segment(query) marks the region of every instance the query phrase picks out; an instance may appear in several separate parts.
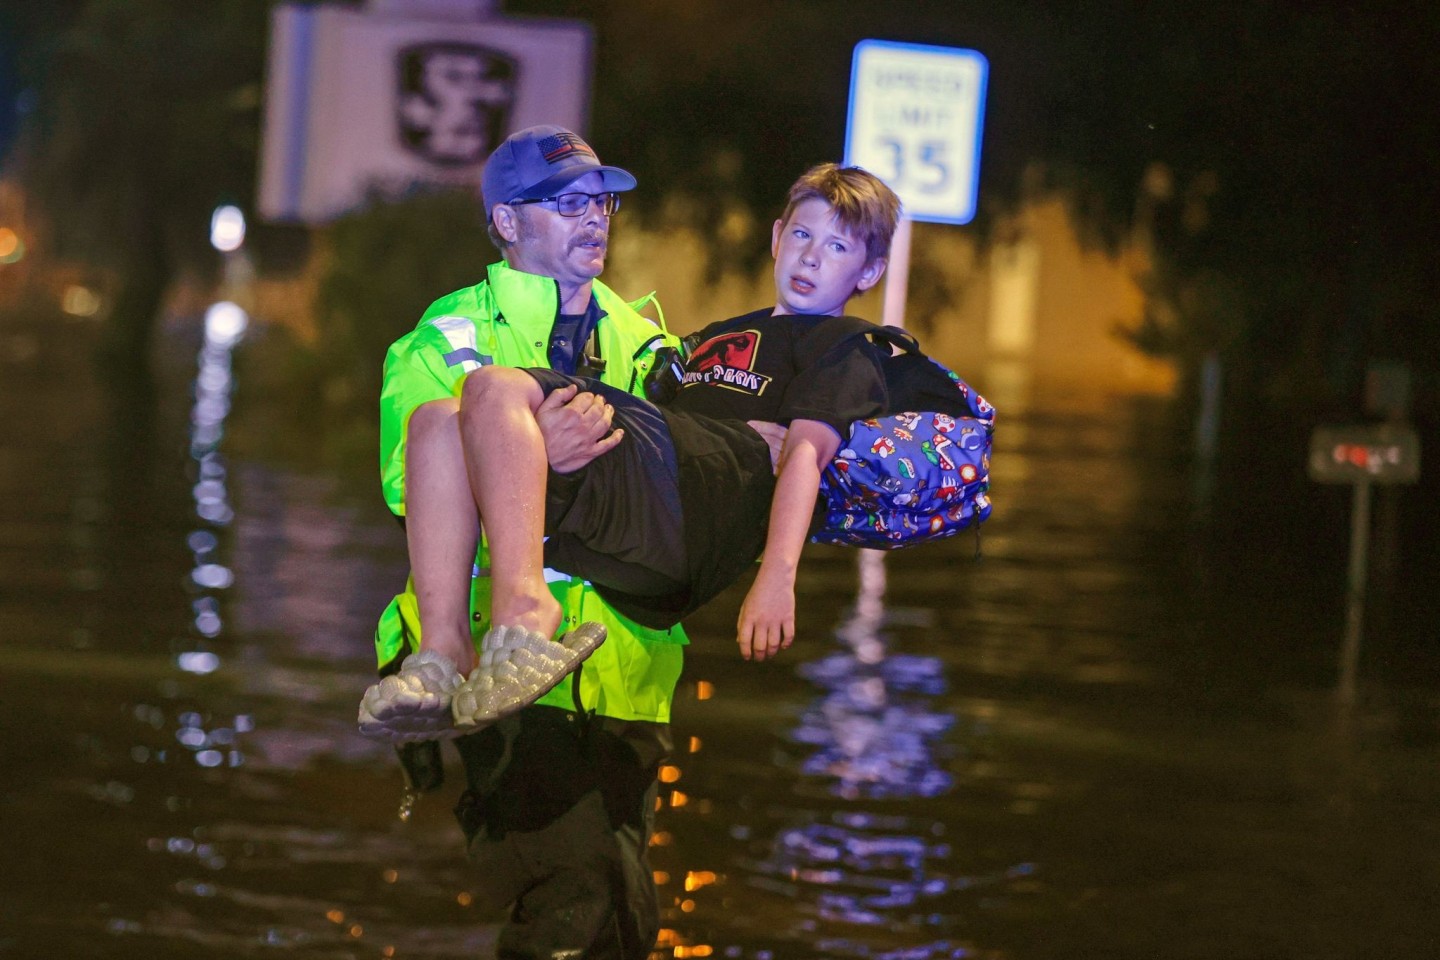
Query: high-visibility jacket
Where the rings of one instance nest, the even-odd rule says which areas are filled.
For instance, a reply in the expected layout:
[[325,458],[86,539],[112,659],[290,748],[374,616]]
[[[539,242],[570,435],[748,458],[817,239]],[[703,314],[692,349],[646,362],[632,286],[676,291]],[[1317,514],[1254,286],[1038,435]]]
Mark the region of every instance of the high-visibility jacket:
[[[483,365],[548,367],[551,329],[559,310],[559,285],[551,278],[520,272],[501,262],[489,266],[485,280],[436,300],[425,312],[417,327],[394,343],[386,356],[381,401],[381,474],[386,503],[396,515],[405,515],[405,441],[410,415],[425,402],[458,396],[465,375]],[[547,569],[551,590],[564,609],[566,628],[588,620],[606,624],[609,637],[583,666],[580,695],[586,709],[619,719],[667,722],[687,640],[681,626],[661,631],[642,627],[609,608],[586,582]],[[629,304],[597,280],[592,293],[602,314],[596,333],[599,356],[605,360],[603,382],[640,395],[656,349],[679,342],[662,327],[636,312],[654,299],[653,294]],[[378,662],[382,667],[419,647],[420,626],[412,579],[382,614],[375,637]],[[490,580],[478,575],[472,580],[472,633],[477,642],[490,626]],[[572,689],[566,682],[538,702],[573,709]],[[482,543],[476,559],[476,570],[488,569],[488,554]]]

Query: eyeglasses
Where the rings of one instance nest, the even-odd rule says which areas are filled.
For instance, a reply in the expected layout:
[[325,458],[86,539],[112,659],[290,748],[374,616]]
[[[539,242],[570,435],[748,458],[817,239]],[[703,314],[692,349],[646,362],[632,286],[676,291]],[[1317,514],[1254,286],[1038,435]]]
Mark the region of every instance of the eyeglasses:
[[542,203],[554,203],[556,212],[566,218],[578,218],[586,213],[592,200],[598,203],[599,210],[607,217],[612,216],[619,210],[621,198],[619,194],[611,192],[596,194],[573,192],[547,198],[511,200],[508,205],[513,206]]

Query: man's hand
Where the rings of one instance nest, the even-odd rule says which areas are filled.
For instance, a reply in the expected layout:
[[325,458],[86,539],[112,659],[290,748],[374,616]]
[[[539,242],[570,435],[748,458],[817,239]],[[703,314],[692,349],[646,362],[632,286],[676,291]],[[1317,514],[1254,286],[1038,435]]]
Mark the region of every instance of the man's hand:
[[764,660],[774,656],[792,644],[795,631],[795,603],[793,578],[772,576],[762,567],[743,602],[737,625],[737,640],[742,657],[748,660]]
[[772,464],[772,473],[777,472],[781,453],[788,432],[787,428],[776,423],[764,421],[746,421],[748,425],[765,439],[769,447]]
[[536,410],[535,417],[545,443],[547,460],[551,468],[561,474],[574,472],[617,445],[623,437],[623,429],[610,430],[614,409],[597,394],[579,391],[574,384],[550,393]]

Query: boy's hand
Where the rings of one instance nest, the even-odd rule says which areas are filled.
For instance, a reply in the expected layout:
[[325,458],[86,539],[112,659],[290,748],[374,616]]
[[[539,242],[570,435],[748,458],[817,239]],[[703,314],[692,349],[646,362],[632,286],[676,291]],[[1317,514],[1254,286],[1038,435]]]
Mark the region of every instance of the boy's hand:
[[748,660],[766,660],[791,645],[794,635],[795,600],[793,582],[766,576],[763,567],[743,601],[737,625],[737,640],[742,656]]
[[772,473],[778,471],[781,452],[788,432],[787,428],[777,423],[765,421],[746,421],[748,425],[765,439],[769,447],[772,464]]
[[547,460],[551,468],[561,474],[570,473],[580,469],[618,444],[623,437],[623,429],[610,430],[614,409],[597,394],[581,391],[573,384],[551,392],[536,410],[535,417],[545,443]]

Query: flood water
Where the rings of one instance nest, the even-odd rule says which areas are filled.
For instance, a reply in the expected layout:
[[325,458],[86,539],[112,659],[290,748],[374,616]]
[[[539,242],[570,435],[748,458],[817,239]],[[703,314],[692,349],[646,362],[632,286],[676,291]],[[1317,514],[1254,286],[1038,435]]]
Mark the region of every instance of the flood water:
[[[1366,646],[1359,703],[1344,711],[1331,696],[1343,614],[1344,517],[1327,498],[1329,532],[1283,522],[1264,529],[1191,525],[1191,487],[1161,403],[1142,399],[1029,407],[992,396],[1002,410],[982,563],[969,536],[858,566],[856,552],[816,548],[800,578],[801,640],[776,663],[740,662],[729,633],[742,592],[734,590],[695,618],[652,860],[667,913],[659,957],[798,958],[1345,958],[1440,956],[1440,676],[1427,600],[1379,621],[1391,634]],[[88,374],[84,328],[0,327],[0,864],[0,955],[29,958],[490,957],[496,927],[469,904],[481,878],[468,871],[451,816],[459,772],[401,823],[399,772],[389,752],[354,732],[355,704],[372,675],[373,618],[405,577],[403,539],[379,501],[368,448],[355,456],[294,398],[266,394],[242,340],[232,351],[222,323],[205,352],[194,324],[171,331],[153,402],[112,392]]]

